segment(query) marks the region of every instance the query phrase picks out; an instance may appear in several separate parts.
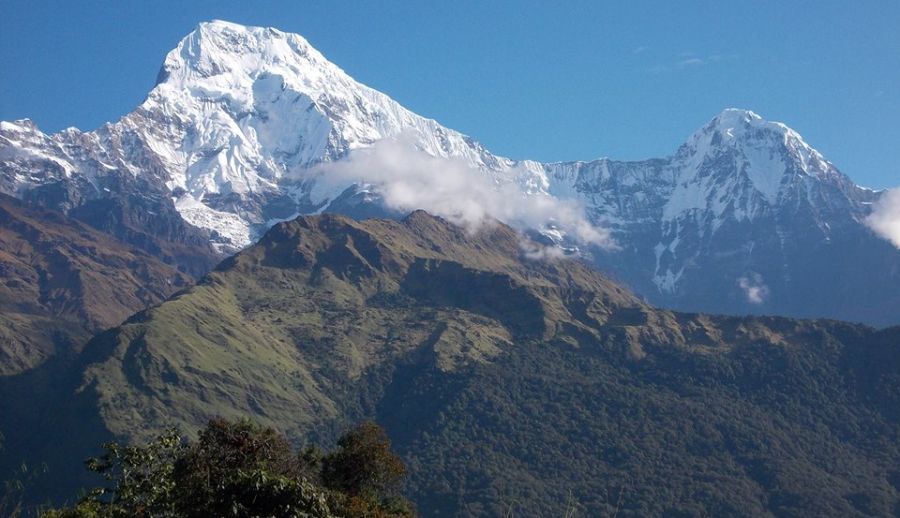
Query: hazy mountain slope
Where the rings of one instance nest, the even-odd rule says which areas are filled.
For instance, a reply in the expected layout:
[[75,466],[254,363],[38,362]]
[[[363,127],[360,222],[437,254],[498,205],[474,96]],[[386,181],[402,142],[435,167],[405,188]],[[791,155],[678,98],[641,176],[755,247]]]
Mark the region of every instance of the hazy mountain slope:
[[[85,349],[79,393],[68,407],[81,409],[70,432],[89,422],[81,440],[99,425],[117,435],[138,439],[171,424],[193,432],[209,417],[248,415],[284,430],[295,439],[331,440],[347,424],[372,415],[384,424],[411,466],[410,491],[425,515],[503,514],[512,505],[517,514],[560,515],[571,500],[590,516],[620,508],[620,515],[676,514],[883,515],[898,511],[900,444],[900,353],[896,329],[880,332],[858,325],[776,318],[727,318],[655,310],[575,260],[528,260],[536,251],[519,234],[499,224],[474,235],[419,211],[401,221],[356,221],[340,216],[305,217],[273,227],[259,243],[223,263],[195,287],[95,338]],[[60,440],[42,439],[43,451],[11,431],[10,440],[33,455],[58,461]]]
[[88,226],[54,211],[31,206],[0,193],[0,375],[10,375],[35,366],[54,353],[59,347],[72,349],[84,343],[93,333],[116,325],[135,312],[161,301],[177,290],[189,286],[193,279],[171,267]]

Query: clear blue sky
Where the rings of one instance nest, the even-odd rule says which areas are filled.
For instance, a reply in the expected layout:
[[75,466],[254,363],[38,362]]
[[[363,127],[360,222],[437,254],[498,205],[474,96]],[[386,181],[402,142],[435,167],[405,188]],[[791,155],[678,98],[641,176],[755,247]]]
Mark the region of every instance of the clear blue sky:
[[47,132],[73,125],[86,130],[120,117],[141,102],[154,81],[165,54],[200,21],[216,18],[252,25],[264,25],[302,34],[327,57],[360,81],[389,94],[408,108],[476,138],[497,154],[548,161],[598,158],[636,159],[670,154],[688,135],[727,106],[743,107],[792,126],[836,165],[860,183],[875,187],[900,186],[900,2],[895,0],[833,1],[768,0],[568,2],[524,1],[328,2],[124,1],[92,2],[0,0],[0,120],[31,117]]

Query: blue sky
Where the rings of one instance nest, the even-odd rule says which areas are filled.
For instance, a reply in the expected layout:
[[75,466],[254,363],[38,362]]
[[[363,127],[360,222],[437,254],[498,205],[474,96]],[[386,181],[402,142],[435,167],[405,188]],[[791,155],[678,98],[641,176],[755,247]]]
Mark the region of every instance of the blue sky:
[[186,2],[53,2],[0,0],[0,119],[33,118],[45,132],[73,126],[88,130],[133,110],[151,88],[164,55],[200,21],[216,18],[252,25],[265,25],[299,33],[356,79],[386,93],[414,111],[475,137],[497,154],[548,161],[598,158],[637,159],[671,154],[686,137],[727,106],[750,108],[768,119],[784,121],[857,182],[874,187],[900,186],[900,3],[895,0],[839,1],[692,1],[546,2],[542,1],[328,2],[323,1],[255,2],[198,1]]

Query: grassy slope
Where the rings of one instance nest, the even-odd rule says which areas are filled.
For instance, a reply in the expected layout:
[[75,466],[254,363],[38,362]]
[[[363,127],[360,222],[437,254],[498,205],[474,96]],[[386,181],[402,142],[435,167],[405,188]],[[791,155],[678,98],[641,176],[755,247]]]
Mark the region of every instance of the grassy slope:
[[75,348],[96,332],[117,325],[134,312],[161,301],[178,289],[188,286],[192,281],[189,277],[135,249],[59,213],[30,206],[8,196],[0,195],[0,376],[21,372],[44,361],[59,348]]
[[900,357],[896,330],[878,333],[862,326],[770,318],[741,319],[656,311],[576,261],[540,262],[522,260],[521,237],[501,225],[473,235],[420,212],[402,221],[354,221],[336,216],[303,218],[275,226],[259,244],[226,261],[197,286],[95,338],[86,348],[78,401],[113,434],[139,440],[169,424],[193,432],[209,417],[248,415],[283,430],[296,440],[330,440],[349,423],[370,415],[384,423],[411,466],[411,492],[424,514],[503,514],[511,505],[519,516],[561,514],[567,502],[592,515],[619,509],[621,514],[888,514],[898,511],[900,420]]

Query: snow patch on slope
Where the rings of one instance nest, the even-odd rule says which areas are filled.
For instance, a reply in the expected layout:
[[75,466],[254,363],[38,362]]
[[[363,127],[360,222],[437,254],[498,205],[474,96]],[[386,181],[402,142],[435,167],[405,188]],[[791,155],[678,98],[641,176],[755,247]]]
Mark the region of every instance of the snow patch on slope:
[[243,219],[236,214],[215,210],[197,200],[190,195],[185,195],[173,201],[177,209],[185,221],[197,227],[210,230],[213,234],[213,246],[220,252],[226,252],[230,250],[243,248],[253,243],[250,225]]

